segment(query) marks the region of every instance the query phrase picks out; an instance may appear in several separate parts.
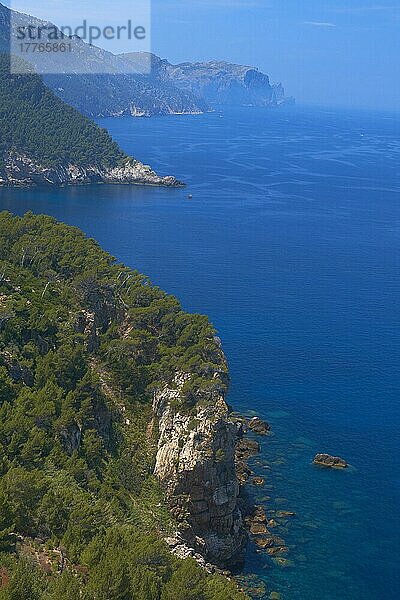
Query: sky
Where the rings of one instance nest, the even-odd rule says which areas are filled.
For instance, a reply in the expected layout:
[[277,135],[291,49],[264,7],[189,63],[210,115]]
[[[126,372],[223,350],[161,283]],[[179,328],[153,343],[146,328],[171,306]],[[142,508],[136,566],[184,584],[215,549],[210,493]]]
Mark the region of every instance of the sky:
[[[269,75],[274,82],[283,82],[287,95],[293,95],[299,103],[394,110],[400,109],[400,0],[293,0],[152,0],[152,22],[151,50],[172,62],[218,59],[256,66]],[[95,24],[124,23],[129,18],[135,19],[138,3],[146,3],[150,0],[44,0],[10,0],[7,4],[16,9],[26,8],[25,12],[56,20],[57,24],[87,18]],[[131,51],[128,40],[113,41],[112,51]]]

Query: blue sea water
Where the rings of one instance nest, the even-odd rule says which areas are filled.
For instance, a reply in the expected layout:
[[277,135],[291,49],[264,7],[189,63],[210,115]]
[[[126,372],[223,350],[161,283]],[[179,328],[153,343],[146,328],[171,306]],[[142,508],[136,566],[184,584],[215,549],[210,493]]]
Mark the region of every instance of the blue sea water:
[[[400,306],[400,123],[397,115],[298,108],[282,110],[238,109],[201,116],[140,119],[109,119],[101,122],[126,149],[165,174],[174,174],[188,183],[188,189],[166,189],[117,186],[0,191],[0,208],[23,214],[26,210],[49,214],[81,228],[122,261],[150,275],[154,282],[180,298],[185,309],[208,314],[217,328],[230,364],[232,382],[229,400],[240,411],[255,411],[271,423],[274,434],[262,440],[262,456],[254,460],[254,469],[266,478],[266,488],[251,493],[271,510],[294,510],[297,515],[275,529],[290,548],[285,567],[277,565],[268,556],[249,550],[245,570],[263,577],[268,592],[280,591],[283,600],[397,600],[400,596],[399,542]],[[316,451],[341,455],[353,465],[346,471],[321,470],[310,463]]]

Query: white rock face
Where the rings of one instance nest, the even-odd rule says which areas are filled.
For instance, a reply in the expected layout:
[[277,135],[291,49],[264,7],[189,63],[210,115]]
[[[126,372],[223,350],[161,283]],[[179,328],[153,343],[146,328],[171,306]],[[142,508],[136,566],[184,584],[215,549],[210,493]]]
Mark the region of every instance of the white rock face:
[[76,185],[94,183],[151,185],[172,187],[182,185],[173,177],[160,177],[148,166],[134,159],[127,159],[123,165],[110,168],[96,164],[84,167],[71,164],[46,167],[25,155],[11,151],[6,154],[3,165],[0,169],[0,185],[15,185],[20,186],[43,185]]
[[185,528],[181,532],[188,544],[209,561],[219,566],[225,566],[238,561],[246,539],[242,523],[242,517],[238,506],[239,486],[236,474],[234,456],[236,441],[236,427],[230,422],[228,408],[223,396],[217,394],[213,402],[199,403],[195,415],[181,414],[175,407],[185,378],[176,381],[176,388],[165,388],[157,393],[154,400],[154,411],[158,418],[159,432],[159,442],[155,468],[155,472],[165,488],[172,513]]

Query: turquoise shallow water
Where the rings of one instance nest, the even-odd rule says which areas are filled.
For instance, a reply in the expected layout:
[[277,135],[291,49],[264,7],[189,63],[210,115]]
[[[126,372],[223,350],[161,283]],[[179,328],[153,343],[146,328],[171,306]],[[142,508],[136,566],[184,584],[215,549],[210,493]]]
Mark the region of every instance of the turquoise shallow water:
[[[186,309],[208,314],[219,331],[230,363],[232,380],[230,402],[241,411],[254,410],[270,421],[274,434],[262,441],[264,464],[254,464],[255,471],[266,476],[266,489],[252,492],[260,499],[271,496],[266,508],[295,511],[298,515],[275,528],[290,547],[287,567],[279,567],[269,558],[250,549],[245,569],[264,578],[268,591],[281,591],[283,600],[396,600],[400,597],[399,548],[399,497],[400,351],[399,266],[400,234],[400,125],[396,115],[297,109],[283,111],[235,110],[192,118],[176,117],[146,120],[112,119],[101,122],[125,148],[166,174],[173,173],[188,182],[188,190],[99,186],[57,190],[0,190],[0,208],[20,213],[29,210],[48,213],[80,227],[121,260],[150,275],[159,285],[178,296]],[[311,465],[312,456],[320,450],[344,456],[353,466],[346,472],[320,470]]]

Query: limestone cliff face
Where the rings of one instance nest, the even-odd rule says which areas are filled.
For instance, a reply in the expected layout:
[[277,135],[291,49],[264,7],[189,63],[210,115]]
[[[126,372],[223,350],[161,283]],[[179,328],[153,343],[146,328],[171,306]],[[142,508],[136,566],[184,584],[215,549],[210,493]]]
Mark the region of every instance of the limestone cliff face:
[[176,409],[176,401],[186,377],[176,379],[176,387],[167,387],[155,394],[154,403],[154,411],[158,418],[159,440],[155,471],[164,487],[172,513],[182,525],[181,533],[188,545],[211,562],[219,566],[228,566],[240,561],[246,538],[242,523],[242,516],[238,506],[239,486],[235,468],[236,427],[229,419],[228,407],[222,395],[216,393],[212,402],[199,400],[195,414],[187,415]]
[[21,153],[11,151],[6,153],[3,163],[0,167],[0,185],[18,185],[22,186],[41,185],[78,185],[94,183],[152,185],[173,187],[183,185],[173,177],[160,177],[149,167],[134,159],[129,159],[122,165],[108,168],[103,165],[94,164],[84,167],[71,164],[62,164],[49,167],[42,165],[37,161]]

